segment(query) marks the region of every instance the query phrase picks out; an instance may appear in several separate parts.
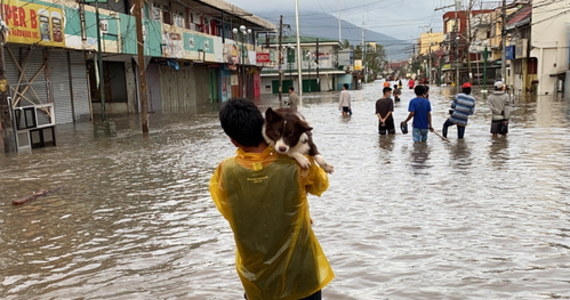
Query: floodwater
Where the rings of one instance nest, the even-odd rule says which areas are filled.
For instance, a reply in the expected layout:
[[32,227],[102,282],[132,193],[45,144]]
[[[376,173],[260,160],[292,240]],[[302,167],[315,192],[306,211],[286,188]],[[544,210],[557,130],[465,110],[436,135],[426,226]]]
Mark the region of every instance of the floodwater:
[[[539,299],[570,298],[570,106],[568,101],[546,98],[517,102],[508,138],[492,139],[489,133],[490,118],[488,109],[481,99],[463,141],[457,141],[455,128],[450,129],[451,142],[444,142],[432,134],[426,145],[413,145],[410,134],[391,137],[378,137],[373,101],[380,95],[381,84],[375,83],[353,93],[354,116],[342,119],[336,107],[334,93],[313,94],[306,98],[302,111],[314,127],[314,138],[325,157],[336,166],[336,173],[330,176],[330,189],[320,198],[310,197],[314,229],[337,275],[336,279],[324,290],[324,298],[332,300],[365,299]],[[58,147],[35,150],[32,154],[0,155],[0,299],[242,299],[243,292],[234,268],[233,239],[228,226],[211,201],[207,189],[209,178],[218,162],[234,153],[234,149],[220,129],[214,111],[197,115],[151,115],[151,137],[142,139],[136,117],[115,118],[119,132],[116,138],[93,138],[91,124],[58,126]],[[449,92],[433,88],[431,94],[435,127],[439,129],[447,116]],[[10,202],[39,189],[64,186],[55,194],[15,208]],[[404,119],[411,91],[405,89],[402,103],[395,106],[396,123]],[[261,104],[275,103],[272,98]]]

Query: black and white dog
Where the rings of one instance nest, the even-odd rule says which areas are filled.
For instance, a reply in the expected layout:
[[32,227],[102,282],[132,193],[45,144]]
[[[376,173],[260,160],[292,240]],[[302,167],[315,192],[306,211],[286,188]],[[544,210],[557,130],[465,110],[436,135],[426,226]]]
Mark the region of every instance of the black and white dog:
[[305,155],[312,156],[321,168],[328,173],[334,172],[334,167],[325,161],[318,150],[312,139],[312,128],[304,118],[304,117],[295,111],[289,108],[280,108],[275,110],[268,108],[265,113],[265,123],[263,127],[263,136],[268,144],[273,147],[278,153],[287,155],[293,158],[299,163],[301,167],[306,168],[310,167],[310,161]]

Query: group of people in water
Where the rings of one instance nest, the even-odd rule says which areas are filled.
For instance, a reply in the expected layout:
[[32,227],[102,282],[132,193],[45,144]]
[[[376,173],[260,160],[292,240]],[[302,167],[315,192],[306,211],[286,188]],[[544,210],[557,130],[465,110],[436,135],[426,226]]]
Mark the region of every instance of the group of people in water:
[[[399,124],[403,134],[408,132],[408,122],[412,120],[412,135],[414,142],[426,142],[430,131],[435,132],[432,124],[431,103],[429,99],[429,85],[417,85],[411,79],[408,84],[409,88],[414,90],[416,97],[410,100],[408,108],[409,113],[406,119]],[[458,139],[463,139],[465,135],[465,130],[468,123],[469,116],[473,115],[475,111],[476,100],[472,95],[472,84],[467,82],[462,85],[462,91],[455,96],[451,103],[449,111],[449,116],[443,124],[442,129],[442,137],[447,138],[449,127],[457,126]],[[376,101],[376,109],[375,113],[379,121],[378,130],[380,135],[396,134],[396,128],[393,115],[394,111],[394,103],[401,102],[402,88],[402,80],[392,87],[389,81],[384,82],[383,96]],[[494,137],[507,134],[510,115],[510,97],[506,92],[506,86],[501,80],[494,83],[494,91],[489,95],[487,103],[492,113],[491,133]],[[345,84],[339,98],[339,108],[345,117],[352,113],[350,95],[347,90],[349,86]]]

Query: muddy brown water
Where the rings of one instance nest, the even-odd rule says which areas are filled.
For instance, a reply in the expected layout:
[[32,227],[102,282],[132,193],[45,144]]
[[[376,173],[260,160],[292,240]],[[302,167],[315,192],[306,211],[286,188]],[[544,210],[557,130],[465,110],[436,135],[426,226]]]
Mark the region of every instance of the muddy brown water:
[[[353,92],[354,116],[343,119],[336,109],[336,93],[312,94],[305,98],[304,115],[313,123],[315,141],[327,159],[336,165],[336,173],[330,176],[331,186],[322,198],[310,197],[314,229],[338,277],[324,291],[324,299],[535,299],[570,298],[570,106],[568,101],[551,98],[517,101],[509,137],[492,139],[489,133],[490,114],[483,100],[478,101],[475,116],[471,118],[464,141],[457,141],[455,128],[450,130],[451,142],[443,142],[431,134],[427,145],[413,145],[410,134],[379,138],[373,108],[382,84],[375,83]],[[142,139],[136,117],[114,118],[119,130],[117,138],[94,138],[90,123],[58,126],[58,147],[35,150],[32,154],[0,155],[0,299],[241,299],[242,289],[234,269],[233,239],[227,224],[214,207],[207,190],[208,179],[219,161],[235,152],[221,130],[214,111],[200,114],[151,115],[151,137]],[[434,88],[431,93],[435,127],[439,129],[447,116],[450,92]],[[11,201],[38,189],[65,186],[57,194],[17,207],[11,206]],[[396,122],[404,119],[411,91],[405,89],[402,103],[396,105]],[[272,97],[261,102],[265,106],[276,103]]]

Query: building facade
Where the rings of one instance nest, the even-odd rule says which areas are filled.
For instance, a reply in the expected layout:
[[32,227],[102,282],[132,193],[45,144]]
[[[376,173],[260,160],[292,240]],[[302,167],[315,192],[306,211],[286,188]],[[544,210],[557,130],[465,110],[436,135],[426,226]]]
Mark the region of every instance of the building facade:
[[[341,52],[340,56],[341,45],[338,41],[308,37],[301,37],[301,41],[303,89],[304,93],[323,91],[329,91],[340,90],[342,84],[347,83],[352,84],[353,79],[350,70],[352,55],[350,52]],[[279,70],[281,69],[283,73],[283,92],[286,92],[290,86],[294,86],[297,91],[299,87],[298,80],[297,52],[296,47],[296,37],[292,36],[283,37],[282,46],[283,63],[279,65],[279,46],[276,39],[272,39],[267,42],[270,50],[271,64],[265,66],[261,74],[261,94],[277,94],[279,91]]]
[[[49,117],[59,124],[91,119],[102,111],[101,98],[105,99],[106,113],[139,113],[140,98],[136,74],[141,66],[136,64],[137,44],[133,1],[110,1],[101,3],[66,0],[5,0],[1,10],[2,22],[7,41],[4,48],[6,73],[14,108],[51,103],[55,111]],[[150,111],[175,112],[199,111],[202,106],[236,97],[254,98],[259,93],[261,65],[256,62],[257,53],[264,50],[254,46],[259,32],[275,31],[274,25],[235,6],[221,0],[181,1],[152,0],[145,3],[142,13],[149,106]],[[103,70],[101,77],[97,66],[98,42],[98,30],[100,35]],[[97,12],[101,21],[97,25]],[[240,89],[241,83],[249,87]],[[99,88],[102,82],[104,89]]]
[[531,44],[530,57],[537,57],[537,95],[551,95],[561,93],[564,85],[564,81],[569,70],[569,65],[570,57],[569,53],[570,41],[570,20],[568,16],[570,9],[570,1],[535,0],[533,3],[531,33]]

